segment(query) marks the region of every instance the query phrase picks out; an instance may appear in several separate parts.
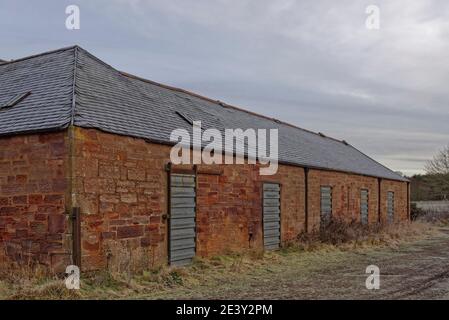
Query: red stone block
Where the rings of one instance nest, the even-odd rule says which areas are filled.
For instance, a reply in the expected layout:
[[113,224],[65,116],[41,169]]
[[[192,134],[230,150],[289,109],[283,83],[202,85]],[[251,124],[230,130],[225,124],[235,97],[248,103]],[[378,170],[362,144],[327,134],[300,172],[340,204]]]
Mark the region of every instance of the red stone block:
[[46,223],[38,222],[30,222],[30,231],[35,234],[37,235],[41,235],[46,234],[47,230],[47,225]]
[[121,202],[127,203],[129,204],[138,202],[137,201],[137,195],[132,193],[128,193],[126,194],[121,194],[120,199],[121,197]]
[[140,246],[141,245],[143,247],[149,247],[151,245],[151,241],[150,237],[143,237],[145,238],[141,238]]
[[13,199],[13,204],[18,204],[20,205],[27,204],[27,200],[28,200],[27,196],[14,196]]
[[130,208],[128,204],[124,203],[121,203],[116,205],[116,209],[117,213],[121,214],[125,214],[129,212],[130,210]]
[[64,195],[60,194],[56,194],[58,195],[46,195],[44,198],[44,202],[48,204],[62,204],[64,200]]
[[48,217],[48,230],[50,234],[63,233],[65,232],[66,224],[66,216],[62,214],[50,214]]
[[118,227],[117,230],[117,237],[118,239],[127,238],[134,238],[143,236],[143,226],[137,225],[133,225],[135,226],[126,226]]
[[109,240],[116,239],[116,233],[114,232],[102,232],[101,235],[101,239],[104,240]]
[[20,213],[20,209],[17,207],[0,207],[0,216],[13,215],[18,214]]
[[26,238],[28,235],[28,229],[17,229],[16,232],[16,238],[22,239],[20,238]]
[[43,202],[43,195],[39,194],[33,194],[29,195],[29,203],[32,204],[42,204]]
[[27,182],[27,175],[17,175],[15,181],[16,179],[16,183],[18,183],[23,184]]
[[64,194],[67,190],[67,181],[64,177],[64,179],[53,179],[52,181],[51,188],[51,192],[54,193],[59,193]]
[[50,263],[52,271],[56,273],[65,273],[67,266],[71,265],[72,264],[71,259],[71,255],[68,253],[56,253],[51,255],[50,259]]

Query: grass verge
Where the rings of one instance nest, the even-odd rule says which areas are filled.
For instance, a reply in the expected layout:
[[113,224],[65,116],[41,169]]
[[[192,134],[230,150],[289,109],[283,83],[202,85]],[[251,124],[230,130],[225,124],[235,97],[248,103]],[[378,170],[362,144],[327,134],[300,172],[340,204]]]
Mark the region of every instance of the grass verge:
[[63,279],[49,274],[42,269],[22,268],[18,269],[2,268],[0,274],[0,299],[123,299],[196,298],[206,298],[201,292],[217,293],[228,290],[231,285],[246,287],[258,281],[273,281],[279,274],[287,271],[300,269],[302,273],[307,274],[323,267],[325,263],[329,268],[347,258],[347,252],[356,251],[360,252],[381,247],[397,248],[401,243],[410,242],[439,234],[440,225],[423,222],[404,223],[386,227],[376,226],[365,227],[354,223],[346,224],[335,220],[329,227],[320,232],[312,234],[302,234],[279,251],[270,252],[248,251],[206,259],[196,258],[192,265],[182,268],[174,268],[165,266],[141,272],[130,277],[129,275],[104,271],[83,274],[81,281],[81,290],[67,290]]

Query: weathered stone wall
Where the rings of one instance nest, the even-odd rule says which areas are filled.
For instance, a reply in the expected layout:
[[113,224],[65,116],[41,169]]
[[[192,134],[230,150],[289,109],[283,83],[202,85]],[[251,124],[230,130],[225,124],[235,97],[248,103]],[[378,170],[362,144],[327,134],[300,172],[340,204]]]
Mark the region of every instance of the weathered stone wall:
[[387,220],[387,192],[394,192],[394,218],[395,222],[403,221],[409,219],[408,206],[408,202],[409,202],[407,190],[407,184],[396,181],[386,180],[382,179],[381,184],[381,222],[386,224]]
[[27,265],[38,263],[59,270],[70,263],[70,244],[68,232],[68,217],[66,213],[67,182],[68,174],[68,143],[66,131],[57,133],[37,134],[22,136],[0,138],[0,252],[9,259]]
[[[82,265],[84,270],[108,268],[118,271],[125,271],[135,268],[147,268],[167,263],[168,239],[168,221],[164,218],[168,211],[167,173],[165,169],[170,160],[170,146],[149,143],[144,140],[105,133],[95,129],[73,128],[72,148],[69,142],[69,132],[0,138],[0,244],[6,250],[0,250],[16,261],[34,260],[49,266],[54,265],[64,266],[70,263],[71,243],[70,224],[66,214],[73,207],[81,207]],[[197,255],[210,256],[248,249],[263,249],[262,219],[262,186],[265,181],[281,184],[281,237],[284,244],[296,238],[305,228],[305,168],[280,165],[277,174],[272,176],[260,176],[259,165],[243,165],[197,166]],[[379,218],[378,179],[359,175],[311,169],[308,176],[308,231],[318,230],[320,218],[320,186],[333,187],[333,216],[348,220],[360,221],[360,189],[369,189],[369,223],[376,223]],[[386,192],[395,191],[395,217],[397,221],[407,219],[407,183],[381,180],[381,221],[386,223]]]
[[218,176],[201,174],[202,170],[200,166],[198,178],[197,216],[198,230],[198,242],[197,253],[202,256],[215,255],[230,251],[239,251],[250,248],[263,249],[262,218],[262,186],[264,182],[273,182],[281,184],[281,219],[282,241],[286,242],[295,238],[304,228],[305,215],[304,210],[304,169],[290,166],[280,166],[277,174],[272,176],[259,176],[259,166],[253,165],[220,165],[222,174]]
[[[162,216],[167,213],[167,173],[164,166],[169,162],[170,147],[146,142],[142,140],[104,133],[97,130],[75,128],[74,188],[76,205],[80,206],[83,219],[82,228],[82,236],[83,268],[102,268],[117,263],[118,256],[128,251],[136,254],[126,258],[132,264],[151,266],[167,262],[167,223]],[[223,171],[220,175],[207,173],[210,166],[200,165],[198,169],[197,188],[197,253],[201,256],[208,256],[251,248],[263,248],[262,228],[262,191],[261,187],[263,182],[279,182],[282,186],[282,240],[287,241],[295,237],[304,228],[304,168],[281,166],[275,176],[264,177],[259,175],[259,167],[254,165],[232,165],[212,166],[214,171]]]
[[137,139],[104,133],[94,129],[75,128],[74,175],[74,205],[81,207],[82,225],[82,263],[83,269],[115,268],[121,270],[129,268],[143,268],[166,262],[167,251],[166,232],[166,221],[162,219],[162,215],[167,212],[167,174],[163,167],[169,160],[169,150],[167,146],[147,143],[142,139]]
[[369,223],[376,223],[379,217],[378,210],[378,179],[370,177],[329,171],[314,170],[310,170],[309,177],[309,230],[318,230],[320,223],[320,194],[321,186],[328,186],[332,187],[332,216],[336,218],[344,220],[348,222],[353,220],[360,221],[360,207],[361,189],[366,189],[369,191],[368,216]]

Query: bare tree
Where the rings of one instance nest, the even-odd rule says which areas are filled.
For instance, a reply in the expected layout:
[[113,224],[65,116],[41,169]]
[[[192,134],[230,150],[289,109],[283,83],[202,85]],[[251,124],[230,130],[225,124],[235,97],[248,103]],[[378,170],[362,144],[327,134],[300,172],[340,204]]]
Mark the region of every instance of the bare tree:
[[449,174],[449,145],[448,145],[437,153],[433,158],[434,159],[430,160],[426,163],[425,170],[427,174],[432,175],[442,174],[444,175]]

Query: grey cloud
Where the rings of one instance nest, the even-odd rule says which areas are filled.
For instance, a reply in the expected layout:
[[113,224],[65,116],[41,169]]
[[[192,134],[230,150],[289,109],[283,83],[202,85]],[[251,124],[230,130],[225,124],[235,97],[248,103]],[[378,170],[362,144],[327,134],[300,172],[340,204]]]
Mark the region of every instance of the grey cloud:
[[[381,29],[373,32],[365,28],[365,8],[373,2],[369,0],[317,1],[269,0],[147,0],[57,1],[40,1],[32,6],[26,1],[2,1],[0,13],[2,46],[0,58],[13,58],[71,44],[78,43],[115,67],[154,80],[181,87],[290,122],[304,127],[346,140],[393,169],[411,174],[422,171],[424,161],[449,141],[449,96],[447,88],[449,81],[449,66],[446,61],[449,50],[449,2],[442,0],[376,1],[381,11]],[[80,5],[82,26],[80,32],[71,32],[64,29],[64,7],[72,3]]]

